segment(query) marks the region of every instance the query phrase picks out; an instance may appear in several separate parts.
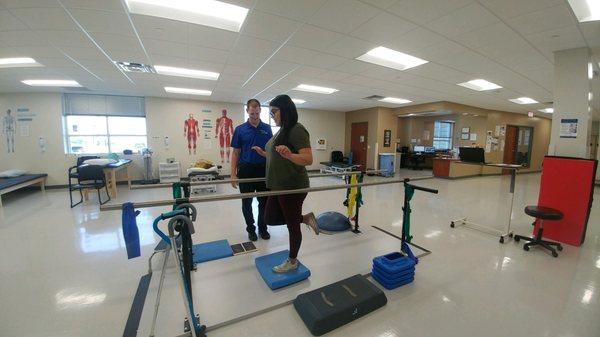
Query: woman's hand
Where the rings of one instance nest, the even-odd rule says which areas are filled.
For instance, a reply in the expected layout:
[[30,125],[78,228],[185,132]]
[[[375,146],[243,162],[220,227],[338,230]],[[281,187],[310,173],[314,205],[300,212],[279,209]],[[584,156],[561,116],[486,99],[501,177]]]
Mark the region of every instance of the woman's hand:
[[292,153],[290,149],[287,146],[283,145],[279,145],[275,147],[275,149],[282,157],[287,159],[291,159],[292,155]]
[[264,157],[266,157],[266,152],[261,147],[257,146],[254,146],[250,148],[255,151],[260,155]]

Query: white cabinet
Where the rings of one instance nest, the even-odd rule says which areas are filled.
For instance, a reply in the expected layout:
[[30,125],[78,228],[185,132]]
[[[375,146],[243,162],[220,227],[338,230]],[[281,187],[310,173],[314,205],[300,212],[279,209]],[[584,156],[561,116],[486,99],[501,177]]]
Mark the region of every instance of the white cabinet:
[[160,183],[170,183],[179,182],[181,174],[180,173],[180,162],[174,162],[172,163],[159,163],[159,175]]

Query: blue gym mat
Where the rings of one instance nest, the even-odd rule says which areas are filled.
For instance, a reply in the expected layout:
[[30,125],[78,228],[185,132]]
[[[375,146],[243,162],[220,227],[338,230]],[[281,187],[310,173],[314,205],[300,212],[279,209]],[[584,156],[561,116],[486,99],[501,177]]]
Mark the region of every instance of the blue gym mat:
[[233,252],[227,240],[219,240],[215,241],[209,242],[193,245],[193,263],[200,263],[223,258],[233,256]]
[[396,288],[410,283],[414,281],[414,273],[409,274],[403,277],[393,281],[389,280],[388,281],[385,277],[381,275],[377,269],[373,269],[375,270],[372,270],[372,277],[388,290],[391,290]]
[[295,271],[284,273],[276,273],[272,271],[273,267],[280,264],[289,256],[289,251],[287,250],[282,251],[262,256],[255,258],[255,263],[258,270],[262,277],[269,287],[273,290],[307,279],[311,274],[308,268],[298,261],[299,265]]

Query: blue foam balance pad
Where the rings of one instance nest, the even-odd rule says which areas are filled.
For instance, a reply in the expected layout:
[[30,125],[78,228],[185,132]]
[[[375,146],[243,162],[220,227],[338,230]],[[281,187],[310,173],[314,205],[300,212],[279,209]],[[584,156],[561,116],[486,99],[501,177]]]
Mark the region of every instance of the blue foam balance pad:
[[414,280],[414,273],[406,275],[405,277],[392,281],[387,279],[383,276],[375,269],[372,272],[372,277],[388,290],[391,290],[410,283]]
[[317,223],[320,230],[331,233],[337,232],[348,231],[351,227],[351,223],[347,216],[337,212],[329,211],[321,214],[316,217]]
[[414,275],[415,271],[415,269],[413,268],[407,269],[397,273],[393,274],[388,273],[387,271],[382,269],[377,266],[374,265],[372,269],[372,270],[376,270],[380,276],[384,277],[388,280],[392,281],[392,282],[398,279],[404,278],[407,275]]
[[284,273],[275,273],[272,269],[273,267],[282,263],[289,255],[289,250],[282,251],[262,256],[255,258],[255,263],[258,270],[262,277],[269,287],[269,288],[273,290],[301,281],[307,279],[311,274],[309,269],[298,260],[299,265],[296,270]]
[[193,263],[200,263],[223,258],[233,256],[233,252],[227,240],[219,240],[215,241],[209,242],[193,245]]
[[394,252],[392,253],[377,257],[373,259],[373,265],[378,267],[390,274],[396,274],[408,269],[414,269],[415,265],[415,260],[407,256],[403,256],[400,252]]

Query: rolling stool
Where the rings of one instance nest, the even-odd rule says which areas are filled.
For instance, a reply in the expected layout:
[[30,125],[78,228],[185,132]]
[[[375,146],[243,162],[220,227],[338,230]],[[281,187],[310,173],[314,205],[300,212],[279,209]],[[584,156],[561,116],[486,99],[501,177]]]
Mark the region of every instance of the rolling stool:
[[521,239],[528,241],[530,241],[523,246],[524,251],[528,251],[531,246],[539,245],[551,251],[553,257],[558,257],[558,254],[552,246],[556,246],[557,250],[562,252],[563,248],[559,242],[546,241],[542,239],[544,220],[559,220],[563,218],[563,213],[558,210],[547,207],[539,206],[526,206],[524,211],[528,215],[540,220],[540,225],[536,237],[528,237],[515,234],[514,239],[516,243]]

